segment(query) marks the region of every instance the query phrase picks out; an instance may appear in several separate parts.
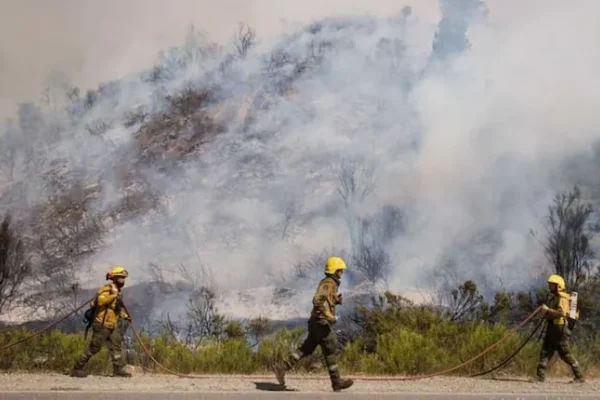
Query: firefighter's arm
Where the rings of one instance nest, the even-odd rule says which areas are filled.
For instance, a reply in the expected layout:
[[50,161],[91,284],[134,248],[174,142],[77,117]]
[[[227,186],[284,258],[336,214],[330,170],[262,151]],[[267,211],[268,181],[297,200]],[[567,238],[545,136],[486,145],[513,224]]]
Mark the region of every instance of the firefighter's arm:
[[542,311],[545,311],[546,317],[554,319],[559,318],[563,318],[567,316],[567,312],[569,305],[568,299],[561,297],[559,301],[559,304],[557,309],[550,308],[544,304],[542,307]]
[[110,287],[106,287],[102,288],[98,296],[98,306],[106,306],[110,304],[115,301],[115,300],[118,296],[118,294],[113,294]]

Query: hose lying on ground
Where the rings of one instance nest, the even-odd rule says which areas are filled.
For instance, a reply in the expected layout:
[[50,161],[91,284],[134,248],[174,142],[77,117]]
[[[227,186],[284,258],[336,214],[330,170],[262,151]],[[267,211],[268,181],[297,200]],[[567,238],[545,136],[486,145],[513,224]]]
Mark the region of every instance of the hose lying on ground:
[[357,377],[357,379],[368,381],[384,381],[388,380],[395,381],[409,381],[430,378],[445,375],[461,368],[480,358],[513,335],[524,326],[540,311],[541,307],[538,307],[527,317],[507,334],[503,337],[475,356],[453,367],[434,373],[423,375],[406,376],[400,377],[393,376],[388,378],[380,377]]
[[0,352],[7,350],[11,348],[29,340],[49,330],[57,325],[62,322],[66,320],[80,310],[89,305],[89,303],[95,299],[94,297],[81,305],[77,308],[66,315],[47,326],[42,329],[12,343],[10,343],[0,348]]
[[[467,365],[486,354],[498,345],[506,340],[524,326],[539,312],[541,307],[538,307],[526,318],[506,335],[475,356],[454,367],[443,370],[435,373],[424,375],[404,376],[400,377],[396,376],[382,377],[357,376],[352,378],[357,380],[368,381],[404,381],[425,379],[443,375],[461,368]],[[183,375],[169,369],[157,361],[151,354],[142,341],[135,327],[130,319],[129,323],[135,336],[144,352],[159,368],[168,373],[177,377],[199,379],[212,377],[208,375]],[[250,375],[249,378],[258,379],[268,379],[273,376],[264,376]],[[327,377],[295,377],[296,379],[330,379]],[[123,306],[127,314],[131,316],[124,304]]]
[[530,334],[513,353],[506,358],[499,364],[483,372],[478,373],[470,375],[469,377],[478,377],[486,375],[499,369],[503,367],[509,363],[513,358],[517,356],[520,352],[532,339],[535,335],[540,329],[545,321],[546,320],[542,319],[533,330]]

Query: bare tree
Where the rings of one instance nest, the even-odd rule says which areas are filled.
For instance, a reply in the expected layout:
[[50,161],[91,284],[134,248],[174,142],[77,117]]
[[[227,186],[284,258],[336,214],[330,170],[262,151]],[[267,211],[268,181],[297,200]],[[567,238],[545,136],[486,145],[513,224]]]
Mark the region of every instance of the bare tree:
[[345,207],[350,207],[365,200],[367,196],[371,194],[376,189],[375,169],[374,164],[359,158],[345,158],[341,160],[337,175],[338,187],[337,191],[344,203]]
[[365,279],[374,282],[381,280],[386,281],[389,276],[391,265],[389,257],[386,250],[380,241],[374,226],[385,229],[385,224],[373,224],[359,216],[354,208],[365,200],[376,189],[375,164],[361,158],[343,158],[337,171],[338,193],[343,202],[346,213],[346,217],[352,248],[352,259],[355,269],[361,273]]
[[363,240],[354,251],[352,256],[353,268],[360,272],[363,278],[374,283],[381,281],[386,282],[391,272],[391,260],[386,250],[381,246],[376,243],[365,243]]
[[293,237],[298,231],[302,209],[302,204],[299,198],[290,195],[284,199],[277,205],[281,213],[281,220],[269,229],[269,235],[278,236],[284,240],[293,238]]
[[253,347],[259,344],[263,337],[273,332],[273,325],[270,319],[266,317],[260,316],[255,318],[250,319],[247,326],[246,331],[253,341],[254,342]]
[[24,281],[30,276],[31,270],[31,266],[25,248],[24,243],[19,233],[11,229],[11,219],[10,215],[6,215],[0,225],[0,312],[14,300]]
[[595,255],[590,246],[590,242],[593,235],[587,225],[590,216],[594,210],[589,203],[582,201],[580,189],[576,186],[570,191],[557,194],[548,209],[547,221],[545,227],[547,235],[545,241],[541,241],[546,257],[553,265],[556,273],[564,278],[568,287],[576,291],[591,269]]
[[100,213],[96,213],[89,210],[89,199],[87,191],[78,185],[65,193],[51,197],[43,204],[32,211],[33,220],[32,231],[32,248],[36,256],[36,279],[43,289],[44,297],[32,296],[31,301],[47,301],[48,294],[52,293],[57,296],[64,297],[74,295],[73,286],[76,282],[76,272],[81,270],[81,263],[99,249],[103,244],[103,235],[106,230]]
[[482,311],[487,310],[487,304],[484,302],[483,297],[478,291],[477,286],[473,281],[469,280],[461,284],[457,289],[453,289],[450,293],[450,298],[448,314],[451,321],[456,321],[475,320],[483,316]]
[[219,313],[216,304],[216,296],[215,292],[207,288],[203,287],[191,295],[189,299],[188,306],[187,317],[190,329],[188,333],[187,341],[191,342],[195,340],[197,348],[205,339],[220,339],[223,337],[225,325],[225,317]]
[[13,182],[19,146],[19,137],[18,133],[13,125],[12,121],[8,120],[5,124],[4,132],[0,132],[0,168],[4,176],[9,182]]
[[242,58],[246,56],[250,48],[254,46],[255,42],[256,35],[254,30],[250,27],[242,23],[240,24],[235,36],[234,37],[234,45],[238,55]]

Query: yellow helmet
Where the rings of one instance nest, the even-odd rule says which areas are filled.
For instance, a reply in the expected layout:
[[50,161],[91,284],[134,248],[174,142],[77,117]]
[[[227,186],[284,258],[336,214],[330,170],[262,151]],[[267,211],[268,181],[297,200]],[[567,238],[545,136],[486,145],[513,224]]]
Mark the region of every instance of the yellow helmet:
[[342,258],[334,256],[328,258],[326,263],[325,270],[325,274],[333,274],[338,270],[342,270],[347,268],[345,263]]
[[555,274],[551,275],[550,275],[547,281],[549,283],[553,283],[558,285],[559,290],[565,290],[566,287],[564,279],[559,275]]
[[107,279],[122,278],[127,278],[128,276],[128,271],[122,266],[115,266],[107,275]]

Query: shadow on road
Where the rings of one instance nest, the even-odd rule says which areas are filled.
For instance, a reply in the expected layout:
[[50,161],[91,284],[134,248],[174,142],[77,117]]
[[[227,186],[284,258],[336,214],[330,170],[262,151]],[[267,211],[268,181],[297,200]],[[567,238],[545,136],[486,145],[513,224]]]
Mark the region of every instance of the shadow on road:
[[264,391],[297,391],[296,389],[292,389],[288,388],[284,385],[276,384],[278,383],[266,382],[253,382],[255,385],[257,390]]

